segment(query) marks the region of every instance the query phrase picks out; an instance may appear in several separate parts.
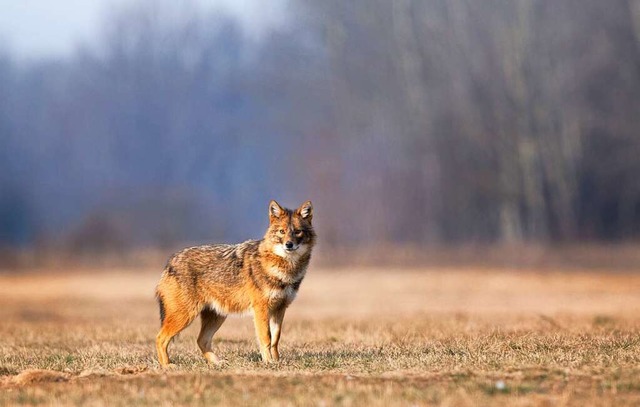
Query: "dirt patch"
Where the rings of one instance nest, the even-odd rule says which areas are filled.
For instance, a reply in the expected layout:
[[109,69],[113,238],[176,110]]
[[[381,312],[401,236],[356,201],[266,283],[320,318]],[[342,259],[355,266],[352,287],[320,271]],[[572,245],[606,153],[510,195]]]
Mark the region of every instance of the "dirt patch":
[[52,370],[36,369],[28,369],[12,377],[8,380],[8,384],[13,385],[20,386],[38,383],[61,382],[66,382],[71,378],[71,374]]

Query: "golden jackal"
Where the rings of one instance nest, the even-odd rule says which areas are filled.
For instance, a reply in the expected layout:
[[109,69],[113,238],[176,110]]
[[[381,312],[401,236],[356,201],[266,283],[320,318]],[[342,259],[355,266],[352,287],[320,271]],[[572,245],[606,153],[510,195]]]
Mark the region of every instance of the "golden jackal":
[[164,366],[169,364],[167,348],[172,338],[186,327],[200,314],[202,325],[197,342],[205,358],[214,364],[221,361],[212,351],[212,338],[229,314],[252,312],[262,358],[265,363],[279,360],[278,345],[285,311],[295,297],[306,272],[316,237],[312,224],[312,205],[309,200],[294,211],[281,207],[275,200],[269,203],[269,226],[263,240],[250,240],[234,245],[219,244],[187,248],[170,257],[156,289],[162,327],[157,336],[156,345],[160,364]]

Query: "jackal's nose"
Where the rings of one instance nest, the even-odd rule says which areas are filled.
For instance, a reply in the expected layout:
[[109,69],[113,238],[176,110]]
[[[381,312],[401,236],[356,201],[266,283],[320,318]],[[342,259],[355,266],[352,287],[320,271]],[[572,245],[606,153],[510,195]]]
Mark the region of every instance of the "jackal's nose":
[[286,249],[292,249],[294,245],[292,241],[287,241],[285,244]]

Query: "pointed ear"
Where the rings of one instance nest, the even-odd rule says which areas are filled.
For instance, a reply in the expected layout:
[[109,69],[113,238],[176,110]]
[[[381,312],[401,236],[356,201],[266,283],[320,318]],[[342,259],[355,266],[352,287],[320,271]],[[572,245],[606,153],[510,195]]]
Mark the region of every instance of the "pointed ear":
[[307,201],[301,205],[298,209],[297,211],[300,215],[302,218],[306,219],[311,220],[313,215],[313,207],[311,201]]
[[272,218],[279,218],[284,212],[283,208],[274,200],[271,200],[269,206],[269,217]]

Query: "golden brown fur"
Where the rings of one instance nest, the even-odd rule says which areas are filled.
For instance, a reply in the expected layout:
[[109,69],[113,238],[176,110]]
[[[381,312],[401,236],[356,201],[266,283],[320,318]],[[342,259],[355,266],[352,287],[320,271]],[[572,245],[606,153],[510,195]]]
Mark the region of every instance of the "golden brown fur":
[[285,310],[293,300],[306,273],[316,236],[312,226],[312,206],[309,200],[294,211],[281,207],[276,201],[271,201],[269,207],[270,224],[263,239],[246,241],[235,245],[218,244],[187,248],[171,256],[158,284],[156,292],[160,307],[162,326],[155,340],[160,364],[164,366],[169,364],[167,348],[172,338],[191,323],[200,313],[202,325],[197,342],[205,358],[214,364],[220,361],[211,348],[212,338],[229,314],[252,312],[263,362],[277,361],[279,357],[278,346]]

